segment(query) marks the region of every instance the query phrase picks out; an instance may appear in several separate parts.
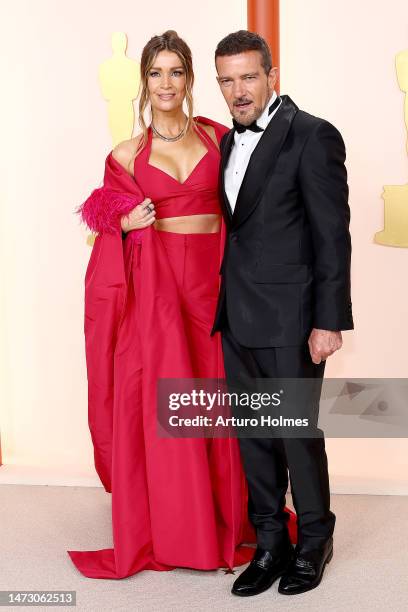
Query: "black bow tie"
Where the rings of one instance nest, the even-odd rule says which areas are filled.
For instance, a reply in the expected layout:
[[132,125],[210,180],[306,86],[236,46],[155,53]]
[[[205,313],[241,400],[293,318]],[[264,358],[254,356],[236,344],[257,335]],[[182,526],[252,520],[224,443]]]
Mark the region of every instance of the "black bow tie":
[[239,123],[234,119],[233,120],[233,125],[235,129],[238,133],[242,133],[246,131],[246,130],[250,130],[254,132],[260,132],[265,131],[261,127],[257,125],[256,121],[252,122],[251,124],[246,126]]
[[[234,118],[233,121],[233,125],[235,129],[239,133],[244,133],[247,129],[256,132],[261,132],[265,130],[257,125],[256,121],[252,122],[250,125],[246,126],[237,122]],[[274,111],[281,102],[281,98],[278,96],[270,107],[269,106],[268,115],[270,115]]]

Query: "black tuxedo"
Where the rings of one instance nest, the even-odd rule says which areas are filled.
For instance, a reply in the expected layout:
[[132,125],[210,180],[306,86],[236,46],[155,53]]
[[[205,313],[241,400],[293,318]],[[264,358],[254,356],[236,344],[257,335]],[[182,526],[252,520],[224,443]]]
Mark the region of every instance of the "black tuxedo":
[[350,270],[351,244],[349,230],[350,217],[344,143],[339,131],[328,122],[300,110],[288,96],[282,96],[282,104],[266,128],[252,155],[232,215],[224,186],[224,172],[234,140],[235,130],[231,130],[221,141],[221,199],[229,232],[221,270],[222,276],[221,290],[212,334],[223,327],[226,311],[231,329],[240,343],[248,347],[270,347],[300,345],[306,341],[313,327],[328,330],[345,330],[353,328],[350,294]]
[[[227,380],[229,384],[251,386],[253,378],[315,378],[319,389],[313,401],[305,403],[311,414],[317,414],[325,361],[317,365],[312,362],[307,342],[312,329],[345,330],[353,328],[350,294],[350,273],[351,243],[349,231],[350,216],[344,142],[338,130],[328,122],[300,110],[288,96],[282,96],[282,103],[268,124],[252,154],[239,192],[233,214],[225,192],[224,173],[234,141],[234,128],[221,141],[220,189],[228,232],[225,252],[221,268],[222,281],[213,331],[221,330]],[[310,548],[322,545],[333,533],[336,516],[331,512],[327,461],[323,432],[317,429],[315,438],[239,438],[240,446],[249,488],[249,516],[257,530],[258,544],[265,549],[278,548],[287,539],[285,501],[289,471],[293,498],[298,517],[299,543]]]

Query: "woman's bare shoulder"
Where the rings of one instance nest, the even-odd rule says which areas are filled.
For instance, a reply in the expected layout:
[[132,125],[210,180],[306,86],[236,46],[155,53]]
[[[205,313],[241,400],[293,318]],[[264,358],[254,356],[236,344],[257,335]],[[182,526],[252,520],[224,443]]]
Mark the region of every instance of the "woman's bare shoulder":
[[128,140],[123,141],[114,147],[112,151],[112,156],[129,174],[133,175],[133,166],[135,158],[138,152],[142,137],[142,134],[140,134]]

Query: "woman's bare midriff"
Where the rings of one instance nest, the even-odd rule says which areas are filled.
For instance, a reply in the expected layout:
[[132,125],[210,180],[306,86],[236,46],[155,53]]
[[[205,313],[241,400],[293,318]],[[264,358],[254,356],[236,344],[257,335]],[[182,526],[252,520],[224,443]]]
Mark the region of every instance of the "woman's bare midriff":
[[221,216],[216,214],[202,214],[186,216],[166,218],[156,220],[153,225],[156,230],[185,234],[200,233],[215,233],[220,231],[221,220]]

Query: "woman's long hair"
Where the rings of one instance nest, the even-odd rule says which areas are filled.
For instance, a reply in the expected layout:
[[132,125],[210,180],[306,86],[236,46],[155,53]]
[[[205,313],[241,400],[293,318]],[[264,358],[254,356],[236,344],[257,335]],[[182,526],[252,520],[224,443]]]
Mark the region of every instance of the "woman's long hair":
[[188,111],[188,119],[186,128],[186,132],[189,130],[193,122],[193,100],[192,91],[194,79],[191,50],[185,41],[179,37],[177,33],[173,30],[168,30],[161,35],[153,36],[143,48],[141,60],[141,92],[139,102],[139,124],[142,130],[143,136],[141,140],[140,146],[144,146],[147,142],[147,127],[145,122],[144,115],[149,99],[149,95],[147,83],[150,70],[159,52],[164,51],[169,51],[177,54],[185,71],[186,79],[186,100]]

